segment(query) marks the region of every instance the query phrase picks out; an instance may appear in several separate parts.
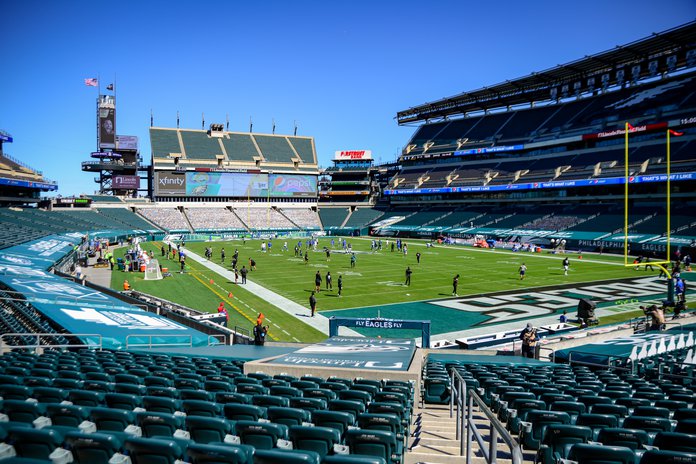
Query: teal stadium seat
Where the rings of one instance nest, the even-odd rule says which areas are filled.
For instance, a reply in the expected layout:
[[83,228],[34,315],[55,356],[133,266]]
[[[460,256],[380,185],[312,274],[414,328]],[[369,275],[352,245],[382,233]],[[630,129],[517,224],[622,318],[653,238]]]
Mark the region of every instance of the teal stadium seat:
[[348,412],[320,410],[312,412],[312,421],[318,426],[334,428],[339,431],[340,436],[343,438],[348,428],[354,426],[356,422],[356,417],[352,414]]
[[254,449],[248,445],[212,444],[203,444],[195,443],[189,445],[186,452],[188,457],[188,461],[192,464],[253,464],[253,459]]
[[232,433],[232,425],[228,420],[217,417],[210,417],[188,416],[185,421],[187,431],[190,433],[190,437],[194,442],[207,444],[210,443],[219,443],[224,442],[226,436]]
[[537,461],[546,464],[553,464],[559,462],[560,459],[566,459],[573,445],[580,443],[587,443],[592,438],[592,430],[588,427],[574,425],[560,424],[552,424],[547,426],[546,431],[537,455]]
[[645,446],[650,444],[650,437],[646,431],[637,429],[617,428],[604,428],[599,431],[598,441],[604,445],[609,446],[620,446],[629,448],[633,450],[637,460],[639,460],[645,450]]
[[635,416],[631,416],[624,418],[623,427],[628,428],[641,429],[647,431],[652,440],[658,432],[668,432],[672,431],[672,424],[669,419],[657,417]]
[[234,430],[235,435],[239,436],[242,443],[250,445],[257,449],[270,449],[275,448],[279,439],[288,440],[288,428],[283,425],[264,422],[247,421],[243,420],[235,422]]
[[538,450],[540,446],[547,427],[552,424],[559,424],[570,425],[570,416],[564,412],[541,410],[531,410],[526,417],[526,423],[522,425],[520,432],[520,442],[525,449]]
[[125,431],[128,426],[135,425],[135,419],[134,414],[130,411],[106,408],[99,407],[91,409],[90,414],[91,420],[96,426],[98,432],[114,434],[122,440],[128,439],[128,435]]
[[333,453],[334,449],[334,445],[339,444],[341,439],[339,432],[333,428],[316,426],[312,427],[299,425],[289,427],[289,438],[293,445],[293,449],[307,450],[317,452],[323,460],[328,455]]
[[32,397],[36,399],[39,403],[60,403],[67,399],[67,392],[62,389],[54,387],[34,387]]
[[254,452],[254,464],[321,464],[321,459],[318,454],[311,451],[297,450],[287,450],[273,449],[269,450],[259,449]]
[[199,400],[182,400],[182,407],[184,412],[188,415],[207,417],[216,417],[221,415],[221,405],[209,401]]
[[133,464],[175,464],[177,460],[182,460],[184,457],[181,446],[176,442],[172,440],[149,438],[130,438],[125,441],[124,447],[128,454]]
[[567,459],[577,462],[579,464],[634,464],[635,459],[633,450],[627,447],[611,446],[607,446],[592,444],[576,444],[571,449]]
[[696,464],[696,453],[675,451],[651,450],[645,452],[639,463],[641,464]]
[[384,458],[376,456],[359,455],[353,454],[348,455],[331,455],[325,457],[322,464],[387,464],[387,462]]
[[58,448],[60,448],[63,439],[62,434],[54,430],[43,430],[28,428],[11,428],[8,433],[6,443],[14,447],[18,457],[36,459],[49,460],[49,456]]
[[241,420],[252,421],[256,421],[267,418],[267,412],[266,408],[253,405],[232,403],[228,403],[223,406],[224,416],[228,419],[237,421]]
[[696,435],[692,434],[679,433],[675,432],[658,432],[653,441],[653,445],[661,450],[679,451],[686,452],[696,452]]
[[[619,421],[617,416],[604,414],[596,414],[587,413],[579,415],[576,421],[576,425],[580,425],[587,426],[593,429],[593,441],[596,441],[600,430],[606,428],[615,428],[619,426]],[[624,427],[627,427],[624,423]]]
[[28,387],[23,385],[9,384],[0,385],[0,397],[6,400],[17,400],[24,401],[32,396],[32,389]]
[[328,405],[329,410],[334,411],[347,412],[352,414],[356,418],[360,414],[366,411],[366,408],[364,404],[358,401],[348,400],[330,400]]
[[352,454],[361,454],[377,456],[382,458],[389,462],[396,464],[401,462],[401,456],[396,453],[397,439],[396,435],[390,432],[374,430],[368,430],[352,429],[347,431],[346,436],[346,442]]
[[143,408],[150,412],[160,412],[165,413],[172,414],[177,411],[181,408],[180,402],[172,398],[152,396],[144,396],[142,399]]
[[96,464],[107,463],[115,454],[120,452],[122,444],[118,438],[110,434],[73,432],[66,433],[63,443],[64,447],[72,453],[74,460],[74,464]]
[[138,395],[118,393],[106,393],[104,399],[106,404],[109,408],[116,409],[121,409],[131,411],[137,407],[142,407],[142,398]]
[[289,407],[289,398],[284,396],[266,395],[260,394],[252,396],[252,404],[263,407],[277,406],[280,407]]
[[137,425],[141,428],[142,436],[148,438],[162,438],[171,439],[177,430],[183,429],[183,420],[182,416],[176,416],[172,414],[157,412],[148,412],[137,413],[136,417]]
[[23,400],[4,400],[2,403],[2,411],[8,416],[10,421],[17,422],[32,423],[39,418],[42,417],[45,411],[44,406],[40,404],[31,402],[27,402]]
[[215,401],[220,404],[234,403],[243,404],[252,404],[252,396],[245,394],[233,392],[215,392]]
[[311,421],[311,416],[309,411],[303,409],[286,407],[280,407],[272,406],[267,408],[267,417],[271,422],[285,425],[289,427],[295,425],[302,425]]

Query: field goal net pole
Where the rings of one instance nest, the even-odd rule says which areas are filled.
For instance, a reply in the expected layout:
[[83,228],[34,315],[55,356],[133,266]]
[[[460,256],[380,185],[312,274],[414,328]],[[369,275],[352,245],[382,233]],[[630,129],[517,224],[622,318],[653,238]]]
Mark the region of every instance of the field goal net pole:
[[[671,257],[671,147],[670,138],[671,132],[669,128],[666,131],[666,170],[667,174],[666,183],[666,247],[666,255],[664,261],[652,262],[648,264],[659,267],[666,275],[668,279],[668,293],[667,298],[669,302],[674,302],[674,283],[670,271],[666,266],[671,264],[670,255]],[[628,241],[629,227],[629,132],[633,127],[627,122],[625,122],[625,158],[624,163],[625,167],[624,190],[624,267],[636,266],[629,262],[628,256],[629,250]]]

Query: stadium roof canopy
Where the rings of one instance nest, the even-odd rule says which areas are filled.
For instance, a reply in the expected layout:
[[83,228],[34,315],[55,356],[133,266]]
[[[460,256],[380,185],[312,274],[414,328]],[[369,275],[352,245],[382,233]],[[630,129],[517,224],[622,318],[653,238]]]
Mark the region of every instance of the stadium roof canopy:
[[[694,52],[687,56],[687,51],[696,49],[696,20],[680,26],[624,45],[619,45],[612,49],[520,78],[417,106],[397,113],[396,119],[399,124],[435,119],[472,112],[552,100],[552,90],[556,87],[558,96],[562,96],[563,87],[567,85],[575,90],[590,91],[603,85],[599,82],[588,84],[588,79],[596,76],[609,75],[606,85],[622,85],[625,81],[616,74],[623,68],[626,81],[632,75],[633,67],[645,62],[657,61],[657,68],[651,70],[649,66],[640,66],[639,79],[652,76],[656,72],[664,72],[685,67],[688,61],[696,59]],[[667,57],[676,55],[676,62],[668,63]],[[580,87],[574,87],[579,81]]]

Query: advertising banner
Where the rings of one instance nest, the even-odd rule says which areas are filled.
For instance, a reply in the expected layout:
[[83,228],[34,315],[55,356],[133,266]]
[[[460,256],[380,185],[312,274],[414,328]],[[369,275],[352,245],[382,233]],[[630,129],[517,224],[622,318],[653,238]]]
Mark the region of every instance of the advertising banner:
[[99,141],[99,148],[116,148],[115,105],[115,98],[112,96],[101,95],[99,98],[98,109]]
[[411,339],[395,339],[348,337],[332,337],[321,343],[311,345],[271,361],[271,363],[301,366],[315,366],[357,369],[386,370],[407,370],[416,348],[415,340]]
[[137,151],[138,149],[138,137],[134,136],[116,135],[116,148],[120,150]]
[[372,160],[372,154],[371,150],[354,150],[352,151],[335,151],[335,156],[334,160]]
[[138,189],[140,186],[140,177],[133,175],[118,175],[113,177],[112,187],[115,189],[130,189],[128,190]]
[[173,172],[159,171],[155,173],[155,195],[172,196],[182,196],[186,195],[186,172]]
[[309,175],[270,174],[270,180],[271,190],[270,195],[275,197],[280,196],[311,197],[317,195],[317,176]]

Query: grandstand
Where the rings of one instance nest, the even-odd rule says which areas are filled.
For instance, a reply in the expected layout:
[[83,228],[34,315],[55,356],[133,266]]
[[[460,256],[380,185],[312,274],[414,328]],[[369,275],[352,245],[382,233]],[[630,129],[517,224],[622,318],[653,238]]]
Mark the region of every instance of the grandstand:
[[[320,173],[312,137],[228,132],[215,124],[207,131],[151,127],[153,201],[100,195],[44,201],[36,208],[40,192],[58,188],[0,151],[0,174],[19,188],[1,186],[0,235],[0,461],[71,463],[237,463],[390,464],[475,462],[542,463],[682,464],[696,462],[694,367],[696,363],[693,316],[650,326],[643,316],[598,328],[556,323],[561,308],[574,307],[580,295],[601,298],[605,316],[663,297],[665,284],[655,276],[627,279],[620,260],[596,254],[582,260],[584,249],[623,249],[624,123],[628,120],[631,194],[627,220],[633,254],[665,253],[666,232],[685,255],[696,252],[696,185],[694,67],[696,23],[529,76],[406,110],[396,116],[400,123],[421,122],[395,165],[374,166],[366,151],[338,152],[333,166]],[[523,253],[465,249],[435,243],[450,238],[452,243],[534,243],[563,239],[578,266],[605,265],[612,280],[598,280],[596,267],[583,270],[593,277],[549,288],[525,286],[515,273]],[[390,279],[407,265],[420,266],[427,291],[442,284],[427,278],[446,264],[469,271],[466,280],[484,279],[464,298],[448,291],[421,302],[418,289]],[[330,269],[346,276],[347,293],[322,292],[321,304],[358,318],[332,315],[331,319],[275,291],[284,283],[307,300],[305,281]],[[421,321],[384,319],[389,310],[443,319],[448,332],[428,347],[429,319],[420,350],[414,338],[395,338],[396,328]],[[237,284],[235,271],[197,255],[197,249],[241,249],[243,263],[258,257],[260,265],[246,284]],[[247,324],[268,323],[284,342],[251,345],[247,328],[226,328],[227,318],[207,306],[209,296]],[[377,252],[361,234],[410,237],[420,257]],[[519,325],[532,320],[543,323],[536,359],[520,358]],[[327,254],[310,246],[320,235],[351,235],[350,251],[362,254],[357,270],[345,255],[329,260],[334,239],[321,239]],[[528,248],[537,272],[554,281],[562,279],[558,257]],[[297,240],[311,260],[278,253],[253,254],[276,238]],[[666,130],[676,130],[671,147],[673,186],[669,232],[666,228]],[[484,351],[454,349],[447,337],[461,325],[481,340]],[[312,344],[295,337],[295,326],[324,336],[339,318],[356,328]],[[160,249],[163,280],[147,283],[138,273]],[[125,276],[137,287],[162,284],[166,299],[126,285]],[[380,286],[365,301],[350,295],[367,282]],[[489,333],[495,318],[515,324],[514,332]],[[118,251],[120,260],[109,261],[102,259],[103,252]],[[183,306],[203,295],[201,309]],[[99,268],[107,278],[103,285],[93,281]],[[362,335],[358,328],[376,331],[374,338]]]

